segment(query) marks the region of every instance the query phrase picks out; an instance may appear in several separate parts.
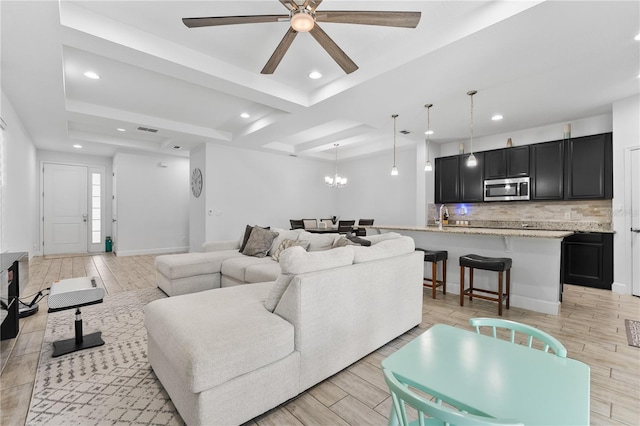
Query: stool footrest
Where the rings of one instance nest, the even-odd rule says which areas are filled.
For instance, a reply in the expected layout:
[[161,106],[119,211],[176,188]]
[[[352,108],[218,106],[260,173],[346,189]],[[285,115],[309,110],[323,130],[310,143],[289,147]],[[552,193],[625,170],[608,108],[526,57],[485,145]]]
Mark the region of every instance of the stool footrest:
[[477,294],[477,292],[495,295],[499,297],[499,293],[495,291],[475,288],[466,288],[464,291],[464,295],[468,295],[474,297],[482,299],[487,300],[498,302],[506,300],[510,296],[505,293],[502,294],[502,298],[498,297],[494,297],[488,296],[481,294]]

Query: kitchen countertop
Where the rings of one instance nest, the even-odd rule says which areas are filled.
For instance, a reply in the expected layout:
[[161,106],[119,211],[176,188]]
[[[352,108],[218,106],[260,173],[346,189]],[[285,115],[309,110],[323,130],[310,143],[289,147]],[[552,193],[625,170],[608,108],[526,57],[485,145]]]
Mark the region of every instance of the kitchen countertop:
[[406,231],[429,232],[460,234],[481,235],[511,237],[546,238],[557,239],[561,239],[570,235],[574,234],[574,231],[554,230],[524,229],[479,228],[470,226],[456,225],[446,225],[441,228],[435,225],[425,227],[405,226],[391,225],[387,226],[379,225],[374,225],[366,227],[372,229],[396,231]]

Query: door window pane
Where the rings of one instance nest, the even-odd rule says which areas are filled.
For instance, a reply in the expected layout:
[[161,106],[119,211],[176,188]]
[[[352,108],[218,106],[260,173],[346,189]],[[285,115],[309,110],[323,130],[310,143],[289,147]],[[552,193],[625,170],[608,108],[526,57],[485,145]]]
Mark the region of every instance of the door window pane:
[[102,239],[101,232],[101,173],[91,173],[91,210],[92,214],[91,221],[91,240],[93,244],[100,243]]

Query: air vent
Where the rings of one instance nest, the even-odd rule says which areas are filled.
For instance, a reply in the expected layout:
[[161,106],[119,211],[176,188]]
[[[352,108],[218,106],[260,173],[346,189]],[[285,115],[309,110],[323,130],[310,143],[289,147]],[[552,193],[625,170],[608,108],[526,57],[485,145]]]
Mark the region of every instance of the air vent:
[[406,130],[402,130],[398,132],[402,134],[406,135],[411,133],[409,132],[411,131]]
[[143,127],[138,127],[137,129],[141,131],[144,131],[153,133],[157,133],[158,131],[158,129],[149,128]]

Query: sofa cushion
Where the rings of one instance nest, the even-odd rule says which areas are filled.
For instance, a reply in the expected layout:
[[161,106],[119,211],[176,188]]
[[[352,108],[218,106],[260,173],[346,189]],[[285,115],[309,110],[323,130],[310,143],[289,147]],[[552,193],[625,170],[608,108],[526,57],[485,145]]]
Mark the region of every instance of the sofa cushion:
[[279,234],[276,232],[258,227],[254,227],[246,244],[242,253],[248,256],[265,257],[273,244],[274,240]]
[[[204,391],[284,358],[294,351],[294,330],[290,323],[266,310],[263,303],[274,283],[259,283],[253,285],[218,289],[154,301],[145,306],[145,327],[156,342],[166,342],[161,348],[167,359],[171,359],[179,377],[184,378],[187,388],[195,394]],[[176,313],[180,313],[180,320],[176,321]]]
[[271,230],[278,233],[278,235],[274,241],[272,246],[268,253],[269,256],[273,256],[274,253],[285,239],[294,240],[298,240],[298,235],[299,235],[298,231],[294,230],[288,230],[282,229],[274,228]]
[[194,276],[212,274],[221,272],[222,264],[226,259],[244,257],[238,250],[223,250],[221,251],[183,254],[163,255],[156,257],[155,262],[155,267],[161,274],[170,279],[176,279]]
[[280,257],[279,264],[281,269],[281,273],[267,298],[265,306],[268,310],[273,311],[292,280],[293,276],[299,274],[350,265],[353,263],[354,255],[351,246],[315,252],[307,252],[301,247],[292,247],[283,252]]
[[[278,263],[272,260],[272,261],[267,263],[254,265],[250,265],[245,269],[244,282],[249,283],[257,283],[271,281],[275,281],[280,274],[280,268]],[[270,257],[264,259],[271,259]]]
[[415,251],[415,242],[411,237],[405,236],[400,236],[397,238],[393,238],[373,243],[370,247],[360,246],[353,246],[352,248],[354,252],[354,263],[363,263],[377,260],[385,258],[397,256]]
[[308,250],[310,252],[328,250],[332,248],[333,243],[340,235],[336,233],[316,234],[305,231],[301,231],[299,234],[298,239],[303,240],[308,240],[310,243]]
[[376,244],[378,242],[390,239],[395,239],[401,237],[402,235],[398,233],[394,232],[386,232],[388,233],[378,234],[369,236],[361,237],[367,240],[371,241],[372,244]]
[[[272,254],[271,256],[274,260],[278,261],[281,253],[285,250],[291,247],[298,246],[302,247],[306,250],[308,249],[310,242],[306,240],[288,239],[284,239],[276,249],[272,250]],[[277,238],[276,241],[277,243]]]
[[222,274],[230,277],[240,282],[246,282],[246,273],[247,269],[255,265],[266,265],[271,264],[278,268],[278,263],[269,257],[258,258],[258,257],[240,255],[242,256],[231,258],[223,262],[221,270]]

